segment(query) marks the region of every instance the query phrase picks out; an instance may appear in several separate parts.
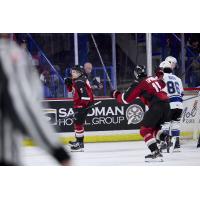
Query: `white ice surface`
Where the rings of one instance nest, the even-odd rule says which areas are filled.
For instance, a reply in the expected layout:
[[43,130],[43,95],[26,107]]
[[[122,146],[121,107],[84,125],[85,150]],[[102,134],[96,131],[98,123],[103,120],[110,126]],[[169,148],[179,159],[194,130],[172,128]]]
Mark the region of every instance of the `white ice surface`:
[[[200,147],[198,150],[196,147],[196,141],[186,140],[188,141],[182,141],[181,148],[181,152],[175,152],[171,154],[163,153],[164,158],[164,162],[144,163],[144,156],[149,153],[149,152],[145,145],[143,141],[135,142],[124,142],[102,143],[85,143],[85,152],[73,152],[71,153],[73,161],[72,164],[78,166],[139,166],[196,166],[200,166]],[[22,151],[23,153],[23,164],[28,165],[41,166],[46,165],[48,166],[57,165],[56,161],[53,160],[46,152],[42,150],[37,147],[24,147]]]

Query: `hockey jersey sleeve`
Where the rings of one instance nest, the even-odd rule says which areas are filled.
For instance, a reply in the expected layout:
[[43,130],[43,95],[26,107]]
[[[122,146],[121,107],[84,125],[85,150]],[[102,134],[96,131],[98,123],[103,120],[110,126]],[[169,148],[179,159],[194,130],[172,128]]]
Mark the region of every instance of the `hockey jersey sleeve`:
[[139,83],[135,81],[135,83],[134,81],[131,85],[124,93],[120,93],[117,97],[117,99],[116,97],[118,103],[123,103],[127,104],[132,103],[135,99],[136,98],[140,95],[141,90],[140,87],[141,87]]

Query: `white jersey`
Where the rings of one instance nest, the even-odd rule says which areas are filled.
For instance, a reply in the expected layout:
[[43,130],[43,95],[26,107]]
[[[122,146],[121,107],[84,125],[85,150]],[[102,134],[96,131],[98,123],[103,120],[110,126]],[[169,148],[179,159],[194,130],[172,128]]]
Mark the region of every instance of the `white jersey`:
[[170,102],[170,108],[173,109],[177,109],[175,108],[182,109],[183,109],[183,103],[182,105],[183,98],[182,100],[183,92],[184,92],[182,83],[181,79],[171,73],[164,73],[164,77],[163,78],[166,84],[166,86],[165,91],[167,92]]

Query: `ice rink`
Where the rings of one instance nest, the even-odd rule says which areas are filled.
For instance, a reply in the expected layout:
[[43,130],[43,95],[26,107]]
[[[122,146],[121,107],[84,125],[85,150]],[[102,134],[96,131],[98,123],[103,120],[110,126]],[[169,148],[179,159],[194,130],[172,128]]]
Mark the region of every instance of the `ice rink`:
[[[200,147],[198,150],[196,147],[196,141],[186,140],[181,142],[181,152],[163,153],[164,162],[158,162],[144,163],[144,156],[149,153],[143,141],[133,142],[126,142],[92,143],[85,143],[85,152],[73,152],[71,153],[73,161],[72,165],[79,166],[200,166]],[[37,147],[25,147],[22,149],[23,157],[23,162],[25,165],[44,166],[48,166],[57,165],[57,163],[48,155],[42,150]]]

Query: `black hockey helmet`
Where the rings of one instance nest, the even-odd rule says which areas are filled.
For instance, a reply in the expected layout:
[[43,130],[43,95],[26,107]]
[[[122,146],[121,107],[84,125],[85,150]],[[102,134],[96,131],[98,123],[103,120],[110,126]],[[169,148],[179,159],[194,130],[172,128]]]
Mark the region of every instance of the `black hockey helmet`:
[[138,79],[147,77],[146,66],[142,65],[137,65],[134,70],[134,74],[137,80]]
[[76,70],[77,71],[81,73],[79,74],[84,74],[85,70],[84,72],[84,67],[80,65],[74,65],[72,68],[72,70]]

